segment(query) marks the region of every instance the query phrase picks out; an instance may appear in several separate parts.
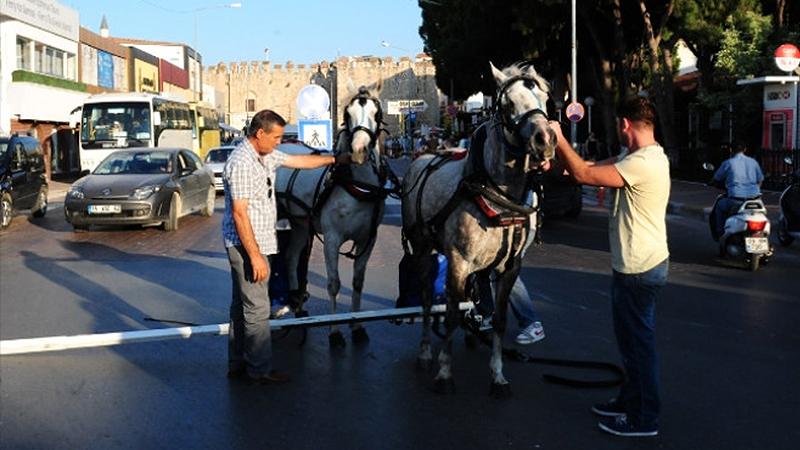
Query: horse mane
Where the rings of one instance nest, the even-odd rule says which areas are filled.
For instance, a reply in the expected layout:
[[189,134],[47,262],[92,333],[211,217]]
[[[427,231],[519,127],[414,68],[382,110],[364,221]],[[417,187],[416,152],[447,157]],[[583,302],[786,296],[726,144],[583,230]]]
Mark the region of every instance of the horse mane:
[[534,79],[541,90],[549,95],[550,89],[550,85],[535,69],[532,64],[525,62],[517,62],[503,69],[502,72],[510,77],[515,76],[529,76]]

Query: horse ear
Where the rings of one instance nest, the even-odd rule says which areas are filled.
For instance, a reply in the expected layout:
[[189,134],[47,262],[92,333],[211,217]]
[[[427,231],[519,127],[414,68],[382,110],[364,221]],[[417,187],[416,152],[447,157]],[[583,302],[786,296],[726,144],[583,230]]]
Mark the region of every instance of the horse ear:
[[494,77],[498,84],[503,84],[508,78],[503,72],[498,69],[490,62],[490,66]]
[[346,86],[347,92],[349,97],[351,97],[355,96],[358,92],[358,90],[355,85],[352,79],[348,78]]

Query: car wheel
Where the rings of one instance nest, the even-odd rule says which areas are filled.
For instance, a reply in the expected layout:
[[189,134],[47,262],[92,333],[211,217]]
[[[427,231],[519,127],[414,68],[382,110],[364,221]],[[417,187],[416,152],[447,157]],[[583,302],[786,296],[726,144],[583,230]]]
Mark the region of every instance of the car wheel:
[[212,185],[209,189],[207,195],[207,201],[205,206],[200,213],[204,216],[209,217],[213,215],[215,209],[216,193],[215,187]]
[[169,215],[167,220],[163,223],[164,231],[176,231],[178,228],[178,220],[180,215],[181,207],[181,199],[179,193],[173,193],[171,198],[169,210]]
[[3,193],[0,202],[0,229],[6,229],[10,224],[12,220],[13,216],[13,201],[11,195],[8,193]]
[[44,217],[47,211],[48,203],[48,189],[43,186],[39,193],[36,204],[32,210],[32,215],[37,218]]

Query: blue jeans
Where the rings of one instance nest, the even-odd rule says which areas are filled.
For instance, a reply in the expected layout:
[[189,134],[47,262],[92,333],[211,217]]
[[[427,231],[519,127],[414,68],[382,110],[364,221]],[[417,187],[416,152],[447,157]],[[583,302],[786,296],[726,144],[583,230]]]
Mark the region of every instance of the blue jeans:
[[658,363],[655,345],[655,310],[657,297],[667,280],[669,261],[665,260],[652,269],[639,274],[624,274],[614,270],[611,293],[614,330],[627,377],[620,390],[618,401],[624,405],[629,422],[637,426],[657,426],[660,409]]
[[[534,309],[532,300],[522,280],[518,278],[515,283],[509,296],[509,303],[512,312],[516,318],[520,328],[524,328],[539,320],[538,315]],[[484,275],[478,275],[478,282],[481,300],[478,304],[477,309],[484,317],[490,317],[494,311],[494,274],[488,276]]]
[[713,213],[715,217],[716,235],[715,240],[718,240],[724,232],[725,221],[729,217],[742,205],[742,201],[732,199],[728,197],[722,197],[715,205]]

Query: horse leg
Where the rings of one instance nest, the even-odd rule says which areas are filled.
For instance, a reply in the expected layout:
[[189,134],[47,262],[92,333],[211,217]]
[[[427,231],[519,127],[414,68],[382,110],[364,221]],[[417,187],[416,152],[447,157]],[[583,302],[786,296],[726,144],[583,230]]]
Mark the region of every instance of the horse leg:
[[512,260],[511,267],[502,273],[498,273],[497,277],[495,295],[495,308],[493,318],[493,328],[492,353],[489,366],[492,380],[490,391],[490,395],[499,398],[509,397],[511,393],[510,384],[504,377],[503,372],[502,345],[507,322],[508,301],[512,288],[518,277],[521,266],[521,257],[517,257]]
[[[331,304],[331,313],[336,314],[337,298],[340,288],[340,280],[338,268],[339,250],[342,243],[341,237],[334,233],[329,233],[324,236],[325,243],[324,246],[324,252],[327,275],[327,289]],[[330,327],[329,338],[329,343],[330,347],[345,347],[345,341],[343,335],[336,325]]]
[[434,388],[437,393],[446,394],[454,392],[455,388],[452,372],[452,359],[453,335],[459,324],[461,313],[459,309],[459,303],[465,300],[466,281],[469,274],[468,265],[456,252],[451,252],[448,256],[447,301],[445,320],[446,331],[445,342],[438,356],[439,370],[434,379]]
[[433,281],[431,275],[432,266],[431,261],[430,249],[423,249],[419,251],[415,247],[411,266],[419,277],[419,281],[422,288],[420,292],[423,312],[423,331],[420,346],[420,351],[417,358],[417,367],[422,370],[429,371],[433,368],[432,360],[433,356],[431,345],[431,316]]
[[[364,285],[365,273],[368,261],[375,244],[376,238],[368,243],[366,248],[356,250],[358,256],[354,261],[353,287],[352,298],[352,306],[351,310],[354,312],[360,311],[361,307],[361,298]],[[365,343],[369,341],[368,335],[364,327],[359,323],[351,324],[351,335],[354,343]]]

